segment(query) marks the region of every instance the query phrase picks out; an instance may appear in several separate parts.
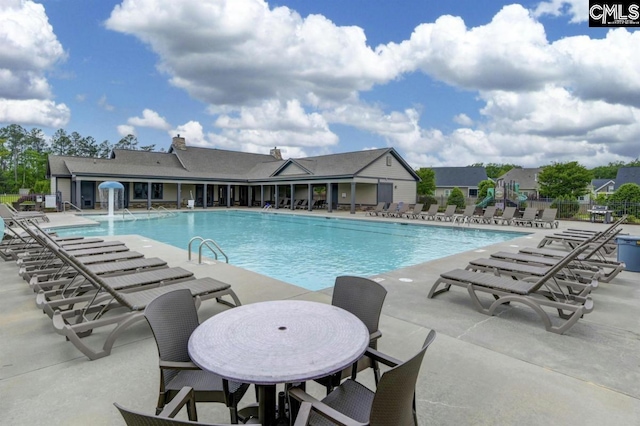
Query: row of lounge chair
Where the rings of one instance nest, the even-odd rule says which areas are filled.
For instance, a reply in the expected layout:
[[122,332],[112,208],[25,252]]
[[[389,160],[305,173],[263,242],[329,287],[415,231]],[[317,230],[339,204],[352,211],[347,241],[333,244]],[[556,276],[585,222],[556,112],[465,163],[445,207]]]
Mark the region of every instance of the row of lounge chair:
[[[305,199],[293,199],[293,205],[294,209],[308,209],[309,204],[309,200]],[[320,209],[326,207],[326,200],[321,199],[313,200],[312,209]],[[291,208],[291,204],[292,202],[290,198],[282,198],[278,204],[278,208]]]
[[3,221],[9,225],[13,225],[15,220],[26,219],[30,219],[36,221],[50,222],[47,216],[44,212],[34,211],[30,211],[20,212],[8,204],[0,203],[0,216],[3,220]]
[[[143,319],[143,312],[147,304],[165,293],[180,289],[188,289],[198,307],[203,300],[214,299],[229,306],[237,306],[241,303],[230,285],[211,278],[196,279],[191,272],[181,268],[169,267],[166,262],[158,258],[145,258],[142,254],[132,251],[119,241],[104,241],[98,238],[65,237],[61,238],[46,232],[30,219],[15,219],[16,228],[5,226],[5,237],[0,244],[0,253],[5,260],[15,260],[19,267],[19,272],[36,294],[36,306],[51,318],[55,331],[70,341],[85,355],[92,360],[109,355],[118,336],[131,325]],[[105,335],[101,349],[87,342],[86,338],[96,329],[104,330]],[[222,298],[227,296],[231,301]]]
[[372,210],[366,213],[371,216],[388,217],[448,221],[455,223],[477,223],[541,227],[557,228],[559,223],[556,219],[558,209],[552,208],[546,208],[540,217],[537,216],[538,210],[532,207],[527,207],[523,213],[522,217],[515,217],[517,212],[516,207],[506,207],[500,216],[496,215],[497,206],[486,206],[482,215],[476,215],[476,205],[467,205],[462,213],[456,213],[457,205],[448,205],[444,212],[439,212],[439,204],[432,204],[427,211],[422,211],[425,204],[417,203],[412,209],[408,204],[390,203],[386,209],[386,203],[381,202]]
[[[502,252],[492,253],[490,257],[472,260],[465,269],[457,269],[441,274],[429,291],[428,298],[432,298],[457,286],[466,288],[474,306],[479,312],[489,315],[498,313],[503,304],[520,303],[533,309],[542,320],[547,331],[562,334],[572,327],[580,318],[592,311],[594,306],[591,293],[602,282],[609,282],[625,268],[625,264],[609,257],[616,250],[611,250],[612,241],[622,230],[618,227],[626,218],[622,217],[603,232],[593,232],[582,230],[570,230],[545,237],[537,248],[523,248],[518,253]],[[556,310],[562,323],[556,325],[546,309]],[[492,296],[488,303],[480,299],[482,294],[488,294]],[[559,249],[541,248],[555,243]]]

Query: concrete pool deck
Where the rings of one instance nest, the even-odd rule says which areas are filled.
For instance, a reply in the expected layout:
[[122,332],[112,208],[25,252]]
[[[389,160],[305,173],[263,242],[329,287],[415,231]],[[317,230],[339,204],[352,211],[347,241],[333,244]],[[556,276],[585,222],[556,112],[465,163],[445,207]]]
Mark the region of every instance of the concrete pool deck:
[[[428,291],[441,272],[465,266],[468,261],[500,250],[517,251],[518,247],[534,246],[551,230],[528,229],[530,235],[426,263],[374,276],[389,292],[383,308],[379,349],[399,359],[405,359],[416,352],[431,328],[439,333],[425,358],[417,387],[417,407],[420,424],[453,425],[479,424],[496,425],[537,425],[541,424],[586,425],[640,425],[640,274],[624,271],[610,283],[602,283],[593,293],[594,309],[564,335],[549,334],[532,310],[520,305],[509,306],[497,316],[489,317],[474,310],[466,290],[456,288],[433,299],[427,299]],[[158,374],[156,346],[146,323],[138,323],[119,337],[110,356],[91,362],[53,329],[50,319],[35,307],[35,296],[18,274],[15,262],[0,262],[0,424],[17,425],[124,425],[112,402],[117,402],[130,408],[153,413],[157,398]],[[186,251],[138,236],[104,237],[124,241],[131,249],[167,260],[171,266],[180,266],[193,271],[197,277],[211,276],[231,284],[243,304],[267,300],[298,299],[330,303],[331,289],[314,292],[225,264],[211,261],[201,265],[187,259]],[[228,410],[221,404],[198,404],[200,422],[229,423]],[[50,214],[49,227],[79,225],[92,222],[69,213]],[[227,308],[207,300],[200,308],[201,321]],[[571,227],[602,230],[606,225],[560,221],[560,229]],[[354,217],[347,212],[296,212],[315,216]],[[478,225],[480,229],[523,230],[519,227]],[[371,248],[371,256],[384,256],[384,245]],[[102,331],[97,329],[89,339],[99,345]],[[625,232],[640,236],[638,226],[625,226]],[[439,223],[403,219],[404,222],[443,226]],[[254,402],[254,393],[249,391],[241,405]],[[310,384],[310,392],[322,397],[323,390]],[[364,381],[372,385],[371,373],[363,374]],[[363,213],[356,213],[356,219],[370,219]]]

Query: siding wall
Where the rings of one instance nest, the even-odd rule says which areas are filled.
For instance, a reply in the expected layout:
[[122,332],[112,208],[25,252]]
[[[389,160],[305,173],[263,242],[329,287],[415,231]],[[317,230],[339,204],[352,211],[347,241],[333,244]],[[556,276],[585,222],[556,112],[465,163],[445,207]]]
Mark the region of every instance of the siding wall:
[[[66,201],[69,202],[71,201],[71,178],[56,178],[57,185],[57,191],[61,191],[61,201],[64,202]],[[56,188],[52,188],[55,192]],[[53,178],[52,180],[52,186],[53,184]]]
[[413,180],[415,179],[413,177],[396,158],[391,155],[388,156],[391,157],[391,166],[387,166],[387,156],[381,158],[376,161],[361,171],[357,176],[365,177],[386,178],[390,179]]
[[401,202],[405,203],[412,204],[416,203],[417,191],[417,183],[414,181],[409,182],[405,181],[398,181],[394,183],[393,198],[393,202]]

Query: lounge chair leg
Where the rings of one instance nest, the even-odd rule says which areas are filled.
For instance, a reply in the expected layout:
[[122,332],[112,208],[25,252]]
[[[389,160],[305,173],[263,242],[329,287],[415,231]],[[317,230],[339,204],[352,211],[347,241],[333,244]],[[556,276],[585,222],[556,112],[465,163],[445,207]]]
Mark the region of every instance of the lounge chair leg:
[[[434,284],[431,289],[428,295],[428,298],[432,298],[439,294],[443,293],[444,292],[449,291],[451,284],[449,284],[439,278]],[[442,290],[437,290],[438,286],[442,283],[445,283],[445,285]]]

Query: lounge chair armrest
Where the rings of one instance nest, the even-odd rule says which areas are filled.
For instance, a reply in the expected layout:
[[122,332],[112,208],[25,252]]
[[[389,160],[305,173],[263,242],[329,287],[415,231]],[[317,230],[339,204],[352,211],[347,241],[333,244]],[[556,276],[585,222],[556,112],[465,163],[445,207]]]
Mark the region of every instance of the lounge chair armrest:
[[371,348],[367,348],[365,355],[373,360],[381,363],[390,367],[394,367],[402,363],[398,360],[375,349]]
[[159,367],[162,369],[171,369],[192,370],[199,370],[200,368],[192,362],[185,362],[167,361],[159,360]]
[[195,401],[195,394],[192,387],[185,386],[172,398],[170,402],[165,405],[163,409],[158,415],[158,417],[169,418],[174,418],[186,403],[188,412],[188,416],[190,420],[196,421],[197,417]]
[[[301,410],[305,403],[309,403],[311,406],[308,411],[314,410],[322,416],[327,418],[339,425],[348,426],[365,426],[366,424],[358,422],[348,417],[311,396],[299,388],[293,388],[289,390],[289,395],[302,403]],[[304,425],[306,423],[300,423]]]
[[376,331],[370,334],[370,341],[374,341],[378,339],[382,336],[382,334],[380,330],[376,330]]

